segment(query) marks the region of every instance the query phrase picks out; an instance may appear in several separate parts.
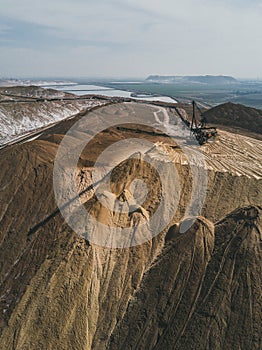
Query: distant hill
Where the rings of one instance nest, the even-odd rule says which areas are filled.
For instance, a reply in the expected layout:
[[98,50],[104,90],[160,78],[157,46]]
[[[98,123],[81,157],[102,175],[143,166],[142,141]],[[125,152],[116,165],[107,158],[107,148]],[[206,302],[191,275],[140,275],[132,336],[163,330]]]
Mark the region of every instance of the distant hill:
[[155,75],[151,75],[145,80],[149,82],[176,84],[183,83],[210,84],[239,84],[238,80],[230,76],[215,76],[211,75],[199,76],[165,76]]
[[244,106],[244,105],[228,102],[215,107],[208,110],[204,114],[207,119],[208,123],[218,124],[227,126],[232,127],[238,127],[256,133],[262,134],[262,111],[254,108]]
[[22,79],[18,79],[12,78],[10,79],[0,78],[0,86],[8,87],[17,86],[32,86],[30,85],[39,86],[50,86],[69,85],[74,85],[77,83],[70,82],[72,81],[50,80],[38,80]]

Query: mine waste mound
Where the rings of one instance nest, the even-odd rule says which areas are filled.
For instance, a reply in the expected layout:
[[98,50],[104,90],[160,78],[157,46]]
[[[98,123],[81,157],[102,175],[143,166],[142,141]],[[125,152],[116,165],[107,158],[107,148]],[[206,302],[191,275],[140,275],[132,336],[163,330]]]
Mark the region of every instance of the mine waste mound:
[[17,138],[30,132],[72,116],[103,104],[103,101],[94,100],[89,97],[85,99],[78,99],[76,95],[51,89],[47,89],[34,86],[20,86],[16,87],[0,87],[0,147]]
[[210,109],[203,113],[209,123],[210,123],[232,127],[236,127],[253,132],[258,134],[262,134],[262,110],[257,109],[245,106],[240,104],[236,104],[229,102],[215,107]]
[[[124,200],[132,191],[131,185],[134,179],[143,179],[147,185],[148,194],[141,206],[130,212],[114,212],[105,207],[92,188],[90,172],[102,148],[126,137],[139,137],[130,129],[108,129],[99,134],[82,153],[77,169],[76,180],[82,203],[90,214],[106,226],[136,227],[138,222],[149,220],[160,204],[161,182],[148,160],[156,161],[157,155],[162,154],[158,161],[160,165],[172,160],[180,180],[181,195],[171,221],[161,233],[142,244],[128,248],[112,249],[100,246],[77,234],[69,227],[58,210],[53,191],[53,166],[59,143],[73,123],[71,119],[43,133],[39,139],[1,150],[0,267],[0,348],[7,350],[49,350],[125,349],[183,350],[194,349],[245,350],[262,349],[261,308],[261,253],[262,183],[261,169],[262,149],[261,142],[250,138],[221,132],[218,140],[203,147],[203,151],[209,156],[206,169],[208,177],[206,198],[201,211],[196,218],[184,218],[186,208],[192,197],[192,178],[189,166],[178,148],[165,142],[163,135],[151,136],[148,130],[141,136],[157,140],[155,148],[120,162],[115,168],[111,176],[111,190],[115,199]],[[170,180],[168,173],[166,179],[171,195],[179,184]],[[256,146],[253,159],[236,156],[252,150]],[[109,199],[102,180],[100,186],[100,194]],[[108,113],[116,113],[116,106],[111,106]],[[215,161],[209,153],[211,148],[216,155]],[[137,109],[149,107],[139,105]],[[134,111],[137,104],[131,104]],[[123,105],[123,111],[130,107]],[[229,162],[224,166],[223,159]]]

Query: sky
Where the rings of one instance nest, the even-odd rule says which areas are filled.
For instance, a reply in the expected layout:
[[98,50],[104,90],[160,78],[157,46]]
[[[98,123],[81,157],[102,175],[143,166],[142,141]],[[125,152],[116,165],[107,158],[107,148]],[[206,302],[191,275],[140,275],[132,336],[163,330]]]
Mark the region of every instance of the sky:
[[171,0],[75,0],[0,0],[0,77],[146,77],[151,74],[168,75],[196,75],[200,74],[229,75],[240,78],[262,78],[262,0],[185,0],[181,1]]

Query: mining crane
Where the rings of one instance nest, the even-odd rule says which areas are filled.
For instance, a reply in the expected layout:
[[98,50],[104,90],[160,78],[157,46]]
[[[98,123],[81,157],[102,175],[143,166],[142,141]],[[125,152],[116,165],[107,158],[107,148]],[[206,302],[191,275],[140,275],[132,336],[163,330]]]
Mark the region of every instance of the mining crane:
[[[207,122],[206,117],[202,115],[202,113],[197,104],[195,101],[192,101],[193,108],[193,112],[192,119],[190,125],[190,129],[193,134],[200,145],[202,145],[206,143],[209,139],[216,137],[217,133],[217,131],[215,127],[208,127],[206,126]],[[199,122],[197,121],[196,116],[196,108],[200,112],[201,118]]]

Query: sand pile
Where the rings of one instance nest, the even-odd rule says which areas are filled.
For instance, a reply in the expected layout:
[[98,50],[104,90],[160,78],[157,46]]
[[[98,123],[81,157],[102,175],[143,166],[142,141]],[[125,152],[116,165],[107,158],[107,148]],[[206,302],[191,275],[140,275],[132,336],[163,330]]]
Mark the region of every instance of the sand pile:
[[[104,130],[91,142],[92,148],[86,148],[81,155],[76,176],[76,182],[84,205],[91,215],[108,227],[131,227],[135,231],[137,222],[145,222],[145,228],[142,234],[147,235],[147,224],[159,208],[162,192],[166,187],[170,197],[166,196],[163,220],[168,213],[172,213],[172,219],[161,233],[139,245],[129,248],[114,249],[98,246],[85,237],[77,235],[68,225],[58,210],[53,191],[53,165],[59,142],[73,122],[67,121],[43,134],[40,139],[0,151],[1,162],[0,181],[1,185],[0,248],[0,347],[7,350],[70,349],[196,349],[259,349],[261,345],[261,207],[262,193],[261,170],[261,147],[258,140],[223,132],[216,142],[202,147],[208,161],[203,165],[207,175],[207,189],[201,211],[192,224],[183,218],[192,197],[192,170],[181,152],[169,138],[143,133],[113,129]],[[92,168],[102,149],[123,138],[137,136],[158,142],[152,149],[121,162],[114,170],[110,178],[110,192],[107,187],[107,176],[100,182],[97,193],[90,186]],[[131,110],[150,114],[155,107],[139,104],[131,104]],[[171,166],[164,179],[160,177],[154,168],[160,169],[173,164],[178,175],[174,177]],[[143,187],[140,181],[133,183],[135,179],[142,180],[147,184],[147,195],[143,198]],[[106,172],[110,158],[98,165]],[[171,198],[177,199],[175,208],[167,204]],[[111,106],[107,113],[116,113],[118,106]],[[86,137],[83,130],[78,130],[75,135]],[[125,111],[130,108],[128,104],[120,107]],[[128,212],[122,204],[127,200]],[[251,156],[255,144],[257,151]],[[73,135],[69,142],[75,143]],[[137,202],[142,208],[136,207]]]

